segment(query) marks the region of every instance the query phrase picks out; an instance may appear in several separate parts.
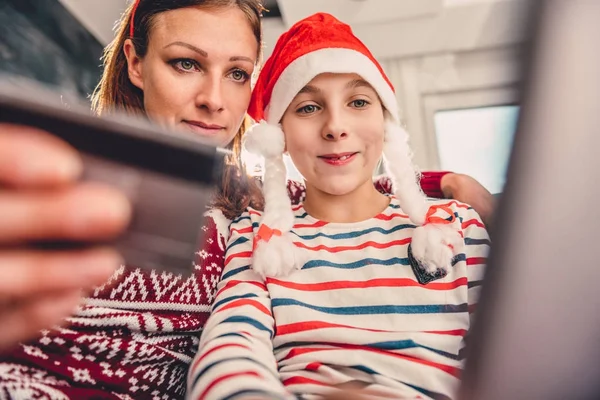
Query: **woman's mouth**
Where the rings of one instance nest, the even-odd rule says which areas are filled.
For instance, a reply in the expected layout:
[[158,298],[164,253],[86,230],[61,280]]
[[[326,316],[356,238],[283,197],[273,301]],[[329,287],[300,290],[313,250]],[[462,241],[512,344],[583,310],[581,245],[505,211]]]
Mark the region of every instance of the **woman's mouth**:
[[218,134],[226,128],[220,125],[212,124],[208,124],[201,121],[194,121],[184,120],[183,122],[186,126],[190,130],[203,136],[214,136]]
[[349,164],[355,157],[359,153],[355,152],[347,152],[349,153],[329,154],[325,154],[317,157],[330,165],[337,166],[341,166]]

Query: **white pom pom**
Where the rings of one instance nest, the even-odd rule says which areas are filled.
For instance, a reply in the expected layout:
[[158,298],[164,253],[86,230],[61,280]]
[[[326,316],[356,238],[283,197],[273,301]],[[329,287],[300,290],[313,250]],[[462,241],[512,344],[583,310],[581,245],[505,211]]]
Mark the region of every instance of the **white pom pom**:
[[422,265],[426,272],[432,274],[439,270],[446,272],[450,269],[453,258],[455,254],[459,254],[463,249],[464,241],[456,229],[450,224],[446,225],[440,224],[428,224],[416,228],[413,232],[411,247],[414,258]]
[[283,154],[285,147],[285,137],[280,125],[272,125],[263,120],[258,124],[254,125],[244,136],[244,147],[251,153],[262,156],[266,158],[271,158]]
[[297,270],[301,269],[303,265],[300,255],[300,250],[293,244],[293,233],[287,232],[280,236],[272,236],[268,242],[259,241],[253,253],[252,269],[256,271],[263,279],[267,277],[281,277],[286,276]]

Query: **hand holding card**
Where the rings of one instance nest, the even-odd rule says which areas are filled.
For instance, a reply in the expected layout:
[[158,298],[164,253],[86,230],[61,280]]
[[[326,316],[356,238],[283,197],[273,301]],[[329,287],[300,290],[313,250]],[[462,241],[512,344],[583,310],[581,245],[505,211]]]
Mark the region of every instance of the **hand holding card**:
[[[86,181],[104,182],[116,187],[127,196],[133,207],[132,220],[128,230],[114,243],[124,257],[127,264],[144,268],[164,270],[182,274],[191,274],[194,255],[202,238],[200,228],[206,206],[212,194],[212,188],[217,176],[218,161],[222,156],[215,147],[206,143],[195,137],[187,137],[178,133],[161,131],[146,121],[116,116],[109,118],[92,117],[86,108],[77,104],[70,104],[68,109],[61,105],[58,96],[42,89],[29,86],[24,90],[12,84],[0,85],[0,122],[26,125],[47,131],[67,142],[81,153],[84,164],[83,177]],[[87,241],[70,240],[66,243],[62,237],[46,238],[36,244],[48,248],[58,248],[87,245]]]
[[39,330],[57,324],[74,310],[80,300],[83,291],[105,282],[122,261],[115,249],[93,246],[83,250],[43,251],[23,244],[41,240],[105,241],[119,235],[127,226],[131,210],[128,200],[118,191],[106,185],[77,182],[83,165],[76,151],[54,136],[33,128],[0,123],[0,277],[0,323],[0,352],[19,342],[39,334]]

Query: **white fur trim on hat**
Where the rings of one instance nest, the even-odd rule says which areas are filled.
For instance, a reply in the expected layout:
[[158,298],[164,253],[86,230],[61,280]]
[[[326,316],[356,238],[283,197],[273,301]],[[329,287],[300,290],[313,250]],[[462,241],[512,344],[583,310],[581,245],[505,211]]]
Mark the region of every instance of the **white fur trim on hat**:
[[384,78],[381,72],[370,58],[358,51],[344,48],[325,48],[308,53],[298,58],[289,64],[282,73],[273,88],[270,102],[266,110],[266,120],[271,124],[278,124],[292,101],[302,88],[308,84],[313,78],[322,73],[355,73],[359,75],[373,87],[379,96],[384,106],[389,112],[395,122],[399,123],[398,106],[394,92]]

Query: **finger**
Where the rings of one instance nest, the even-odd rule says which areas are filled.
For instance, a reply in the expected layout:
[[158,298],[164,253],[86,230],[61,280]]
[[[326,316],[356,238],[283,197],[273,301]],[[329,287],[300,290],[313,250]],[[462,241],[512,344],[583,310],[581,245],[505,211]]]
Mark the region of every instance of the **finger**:
[[41,330],[62,323],[64,319],[74,313],[81,300],[82,291],[76,290],[72,290],[58,294],[53,294],[37,298],[33,301],[16,304],[9,310],[0,311],[0,324],[2,324],[2,329],[0,329],[0,351],[5,351],[16,345],[19,342],[26,341],[39,335]]
[[45,187],[64,184],[75,180],[80,174],[82,170],[82,163],[77,151],[58,138],[50,134],[34,128],[9,124],[0,124],[0,184],[19,187]]
[[54,252],[34,251],[0,251],[0,273],[2,277],[0,281],[0,306],[9,301],[20,301],[35,297],[41,294],[79,289],[88,289],[104,283],[118,267],[122,264],[122,260],[116,251],[105,248],[96,248],[87,250]]
[[109,186],[95,183],[86,183],[62,190],[49,192],[45,191],[32,192],[0,191],[0,243],[13,243],[17,241],[50,239],[57,240],[95,240],[111,238],[122,232],[129,222],[131,207],[126,197],[118,191]]

